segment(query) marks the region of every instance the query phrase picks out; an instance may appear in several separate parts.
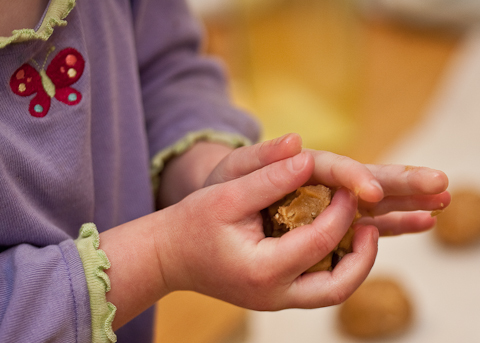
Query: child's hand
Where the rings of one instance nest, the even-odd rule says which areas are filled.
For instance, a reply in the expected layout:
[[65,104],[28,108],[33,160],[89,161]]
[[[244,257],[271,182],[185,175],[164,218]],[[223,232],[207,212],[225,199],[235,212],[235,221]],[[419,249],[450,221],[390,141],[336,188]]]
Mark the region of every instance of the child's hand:
[[375,225],[379,229],[380,235],[396,235],[406,233],[424,231],[434,226],[436,219],[430,215],[430,211],[445,209],[449,204],[451,199],[450,194],[446,191],[448,184],[448,178],[443,172],[424,167],[415,167],[400,165],[365,165],[346,157],[333,154],[328,152],[309,150],[315,160],[315,171],[309,183],[320,183],[332,187],[346,187],[353,191],[359,198],[358,209],[363,216],[359,223]]
[[[269,164],[236,179],[199,190],[176,204],[159,212],[162,222],[169,226],[160,227],[154,232],[163,279],[169,291],[184,289],[197,291],[247,308],[261,310],[275,310],[292,307],[311,308],[337,304],[345,300],[364,280],[373,265],[377,250],[378,231],[373,226],[358,226],[353,245],[353,252],[343,259],[332,272],[302,273],[319,261],[333,249],[343,236],[351,224],[356,212],[357,198],[344,187],[337,191],[330,206],[311,224],[292,231],[280,238],[264,238],[260,210],[309,181],[315,168],[312,153],[302,152],[292,157]],[[262,163],[255,160],[245,159],[240,165]],[[269,149],[268,144],[261,147],[252,147],[253,151],[260,153],[264,148]]]
[[302,150],[302,140],[300,136],[296,134],[288,134],[281,137],[263,142],[255,145],[238,148],[229,153],[226,157],[222,159],[208,177],[204,185],[207,186],[228,181],[241,177],[270,164],[299,154]]
[[[451,197],[447,191],[448,180],[444,173],[427,168],[416,168],[392,165],[364,165],[349,158],[322,151],[302,150],[300,136],[291,134],[275,140],[230,151],[226,148],[216,153],[213,159],[223,159],[208,177],[205,185],[210,186],[193,193],[177,204],[106,231],[101,234],[102,247],[112,263],[112,268],[107,271],[113,286],[106,298],[118,306],[114,327],[118,328],[172,290],[191,289],[248,308],[260,310],[274,310],[293,307],[312,308],[337,304],[343,301],[358,287],[368,274],[376,257],[378,236],[426,230],[434,225],[435,219],[426,212],[447,207]],[[261,210],[306,183],[319,183],[338,189],[329,207],[310,225],[298,228],[279,238],[264,238],[261,214]],[[344,235],[354,218],[357,206],[364,216],[355,226],[353,252],[345,256],[332,272],[302,273],[332,250]],[[181,163],[171,170],[173,175],[185,169]],[[192,150],[189,157],[199,158],[196,151]],[[209,144],[202,144],[201,149],[206,150]]]
[[[450,195],[446,190],[448,183],[448,178],[443,172],[423,167],[414,167],[399,165],[364,165],[350,158],[325,151],[305,150],[313,156],[315,161],[315,169],[308,183],[313,184],[321,183],[333,188],[346,187],[359,197],[359,210],[363,217],[359,222],[377,225],[381,235],[393,235],[411,232],[418,232],[431,228],[435,223],[435,219],[427,212],[418,212],[419,210],[428,211],[443,209],[450,203]],[[244,147],[234,151],[221,161],[207,179],[206,185],[223,182],[240,177],[269,164],[295,155],[302,151],[301,144],[301,138],[295,134],[288,134],[280,138],[255,145],[251,147]]]

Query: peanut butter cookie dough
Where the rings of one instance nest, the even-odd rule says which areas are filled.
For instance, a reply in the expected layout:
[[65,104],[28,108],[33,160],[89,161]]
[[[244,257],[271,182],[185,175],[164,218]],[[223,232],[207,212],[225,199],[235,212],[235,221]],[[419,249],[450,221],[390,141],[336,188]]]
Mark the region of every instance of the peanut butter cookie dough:
[[[289,231],[301,226],[312,223],[315,218],[330,204],[332,196],[332,190],[324,185],[302,186],[294,192],[289,194],[279,201],[269,207],[262,212],[264,223],[264,231],[266,236],[271,237],[279,237]],[[334,250],[327,255],[324,259],[307,270],[307,272],[330,270],[339,262],[341,258],[352,251],[352,242],[354,234],[354,230],[350,227],[345,235]]]
[[356,290],[354,294],[341,305],[339,309],[339,322],[341,330],[356,338],[368,339],[381,338],[400,334],[406,331],[411,325],[413,321],[413,309],[412,302],[406,292],[397,281],[391,278],[384,277],[371,279],[366,281]]
[[452,192],[452,200],[450,205],[442,213],[438,215],[437,224],[434,231],[439,240],[447,245],[456,246],[464,246],[480,240],[480,192],[468,189],[460,189]]

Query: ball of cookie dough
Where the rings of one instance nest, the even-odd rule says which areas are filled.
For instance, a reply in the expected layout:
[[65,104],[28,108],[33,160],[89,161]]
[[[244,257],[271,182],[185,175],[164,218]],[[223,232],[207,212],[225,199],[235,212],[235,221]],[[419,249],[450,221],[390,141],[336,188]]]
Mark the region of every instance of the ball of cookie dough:
[[412,324],[413,310],[412,303],[407,294],[397,281],[391,278],[374,278],[366,281],[355,291],[353,295],[342,304],[339,309],[339,321],[341,329],[347,333],[355,337],[364,339],[371,338],[379,338],[396,335],[406,331],[408,327]]
[[332,197],[332,192],[328,187],[321,185],[312,185],[299,188],[262,211],[263,217],[263,222],[265,235],[270,237],[279,237],[289,231],[298,227],[312,223],[315,218],[329,205]]
[[456,246],[461,246],[470,244],[480,239],[480,193],[473,190],[463,189],[452,192],[452,199],[450,204],[437,218],[437,223],[434,231],[439,240],[449,245]]
[[[266,209],[262,211],[264,228],[264,232],[267,237],[280,237],[289,231],[304,225],[311,224],[315,218],[329,206],[332,196],[332,189],[320,184],[301,187],[294,192],[286,196]],[[310,272],[332,270],[335,265],[347,254],[352,252],[352,243],[354,235],[354,230],[350,227],[335,249],[319,262],[305,272]]]

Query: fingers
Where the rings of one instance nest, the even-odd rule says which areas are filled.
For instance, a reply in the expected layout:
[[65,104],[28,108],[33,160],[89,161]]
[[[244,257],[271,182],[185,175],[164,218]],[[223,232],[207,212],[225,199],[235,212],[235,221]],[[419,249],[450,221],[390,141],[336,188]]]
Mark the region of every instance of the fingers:
[[229,210],[226,220],[242,220],[249,215],[256,214],[262,209],[267,207],[287,194],[295,190],[306,182],[310,177],[313,171],[314,163],[312,156],[307,153],[303,152],[294,156],[268,165],[245,176],[220,185],[211,190],[217,193],[212,198],[228,204]]
[[430,168],[399,165],[364,165],[347,157],[334,154],[329,152],[323,151],[306,150],[314,156],[316,165],[315,171],[311,181],[313,183],[321,183],[331,187],[336,187],[343,186],[353,191],[362,201],[374,203],[378,202],[385,196],[397,196],[419,194],[437,194],[446,190],[448,186],[448,178],[445,173]]
[[440,193],[446,190],[448,186],[448,177],[441,171],[436,170],[424,167],[416,167],[400,165],[368,165],[366,166],[380,183],[384,191],[386,196],[393,195],[399,196],[403,195],[420,194],[435,194]]
[[390,196],[385,198],[380,202],[375,204],[362,202],[359,203],[359,208],[361,211],[362,215],[376,216],[388,213],[392,211],[415,211],[419,210],[428,211],[441,210],[445,208],[450,204],[451,196],[447,190],[438,194],[429,195],[419,194],[421,195],[399,196]]
[[353,252],[345,256],[337,265],[332,272],[323,272],[307,273],[296,279],[288,290],[284,299],[286,307],[311,308],[323,307],[340,304],[348,298],[360,285],[365,280],[374,264],[378,248],[378,232],[376,228],[372,226],[359,226],[356,227],[356,231],[353,243]]
[[292,133],[275,139],[267,141],[251,146],[238,148],[232,152],[220,162],[216,169],[212,172],[207,181],[208,185],[224,182],[244,176],[267,165],[293,156],[301,152],[301,148],[302,142],[301,138],[298,134]]
[[304,149],[310,152],[314,157],[316,166],[314,174],[310,183],[320,183],[332,187],[345,187],[349,189],[356,195],[365,201],[372,202],[379,202],[384,196],[382,188],[370,170],[365,165],[350,158],[323,151],[317,151]]
[[351,224],[355,215],[356,209],[356,198],[351,192],[344,188],[337,190],[331,204],[315,220],[312,224],[303,226],[290,231],[275,242],[277,244],[273,258],[275,264],[272,268],[272,272],[281,274],[283,277],[293,279],[324,258],[328,253],[332,251],[342,238]]
[[430,212],[414,212],[410,213],[398,212],[393,212],[388,214],[372,218],[368,217],[361,218],[358,222],[364,225],[373,225],[377,227],[381,236],[392,236],[410,233],[418,233],[432,228],[436,222],[436,218],[431,216]]

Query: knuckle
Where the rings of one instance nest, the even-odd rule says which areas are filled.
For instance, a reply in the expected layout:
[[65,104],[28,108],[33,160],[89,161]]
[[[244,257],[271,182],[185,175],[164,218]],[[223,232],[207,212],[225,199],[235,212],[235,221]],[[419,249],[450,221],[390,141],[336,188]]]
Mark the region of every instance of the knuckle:
[[272,142],[268,140],[267,140],[255,145],[254,144],[255,151],[257,154],[258,155],[262,155],[261,152],[269,148],[272,144]]
[[274,186],[276,187],[281,185],[282,183],[280,180],[282,179],[277,170],[270,168],[266,169],[262,169],[260,173],[260,182],[261,182],[263,186],[268,187]]
[[236,164],[236,160],[239,153],[236,149],[234,151],[223,158],[220,163],[222,174],[224,181],[228,181],[234,178],[234,173]]
[[335,287],[334,291],[331,294],[331,299],[332,305],[337,305],[341,304],[347,300],[349,296],[349,293],[344,290],[343,287]]
[[344,165],[346,164],[349,159],[348,157],[340,155],[334,155],[332,158],[332,166],[330,169],[330,176],[332,180],[336,183],[339,183],[341,178],[341,174],[345,167]]
[[254,155],[256,160],[255,161],[258,166],[263,166],[267,164],[268,150],[268,149],[271,144],[270,140],[259,144],[255,146]]
[[283,189],[287,185],[291,184],[295,173],[288,164],[292,162],[289,160],[283,160],[273,164],[269,165],[268,168],[262,169],[261,177],[262,177],[264,183],[268,185],[272,185],[278,188]]
[[325,221],[321,230],[319,229],[311,230],[311,238],[315,245],[316,250],[322,252],[327,253],[334,249],[337,243],[337,241],[333,234],[333,230],[335,230],[331,222],[326,224]]
[[273,276],[267,269],[259,268],[249,273],[247,281],[250,287],[248,287],[254,290],[254,291],[261,292],[266,289],[272,288],[275,282]]
[[209,196],[202,198],[198,205],[197,211],[205,211],[205,213],[210,213],[210,217],[218,223],[222,223],[229,219],[229,213],[235,213],[235,211],[239,211],[239,206],[238,195],[234,192],[228,187],[224,184],[219,184],[212,192]]

